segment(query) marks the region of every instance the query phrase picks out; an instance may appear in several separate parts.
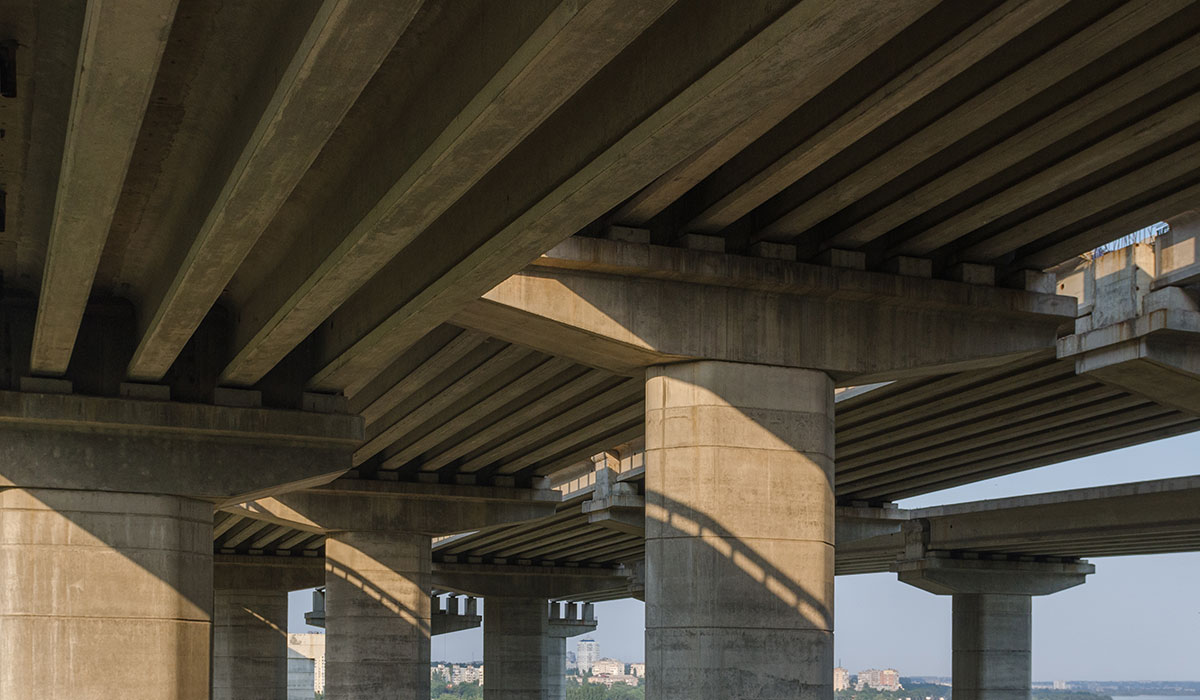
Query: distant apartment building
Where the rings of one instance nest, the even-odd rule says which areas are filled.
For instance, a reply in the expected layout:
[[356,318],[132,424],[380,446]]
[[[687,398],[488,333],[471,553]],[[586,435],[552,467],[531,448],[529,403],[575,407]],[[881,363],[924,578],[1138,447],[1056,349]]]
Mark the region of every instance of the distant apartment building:
[[599,653],[599,643],[590,639],[585,639],[577,642],[576,657],[576,663],[579,674],[587,673],[592,671],[592,667],[600,658]]
[[625,675],[625,664],[621,661],[608,658],[598,660],[592,664],[591,673],[594,675]]
[[595,684],[602,684],[608,687],[611,687],[616,684],[621,683],[634,687],[640,684],[636,676],[625,674],[617,674],[613,675],[607,674],[601,675],[594,675],[587,680],[588,683]]
[[835,692],[846,690],[850,688],[850,674],[846,668],[838,667],[834,669],[833,682]]
[[287,638],[288,654],[288,700],[313,700],[316,693],[323,693],[325,686],[325,635],[321,633],[305,633],[303,634],[289,634]]
[[893,669],[868,669],[858,673],[856,687],[860,689],[865,686],[877,690],[882,690],[893,691],[902,689],[899,680],[899,674],[897,670]]
[[629,665],[629,674],[641,679],[645,678],[645,663],[633,663]]
[[1068,690],[1068,682],[1061,680],[1054,680],[1053,683],[1053,690]]

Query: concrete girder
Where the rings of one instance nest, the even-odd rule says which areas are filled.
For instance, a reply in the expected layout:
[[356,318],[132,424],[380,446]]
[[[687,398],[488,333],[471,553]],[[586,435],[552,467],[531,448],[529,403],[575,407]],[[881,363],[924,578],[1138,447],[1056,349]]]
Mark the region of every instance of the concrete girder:
[[[846,70],[865,59],[919,18],[937,13],[931,4],[913,3],[904,14],[894,17],[892,21],[866,27],[857,39],[855,51],[843,51],[835,57],[822,57],[829,62],[820,75],[803,83],[800,89],[793,90],[786,98],[762,110],[713,142],[707,145],[662,175],[622,206],[613,219],[632,226],[643,225],[692,188],[723,166],[735,155],[769,132],[831,82],[834,74]],[[902,109],[896,102],[902,102],[910,96],[906,94],[876,110],[866,109],[871,128],[878,126],[889,111]],[[904,84],[902,79],[888,85],[896,91],[895,83]],[[921,68],[927,68],[931,64],[923,62]],[[689,225],[688,230],[702,230]],[[913,70],[905,74],[911,79]]]
[[[984,126],[998,114],[1005,113],[1029,99],[1030,95],[1051,87],[1125,42],[1186,7],[1184,2],[1162,4],[1149,13],[1141,6],[1125,4],[1002,79],[945,114],[832,186],[817,194],[805,193],[801,204],[796,206],[797,193],[789,197],[778,197],[757,211],[762,220],[772,222],[755,233],[756,240],[773,240],[806,231],[833,215],[849,203],[877,189],[888,181]],[[856,248],[870,241],[867,230],[835,235],[825,242],[825,248]]]
[[552,491],[494,486],[490,487],[358,480],[343,478],[326,485],[224,507],[226,511],[250,518],[319,534],[337,532],[398,532],[440,535],[510,522],[541,518],[554,513],[559,501],[559,493]]
[[[598,370],[590,370],[564,384],[546,392],[537,402],[512,413],[452,445],[436,456],[422,463],[422,471],[433,471],[442,469],[456,460],[484,447],[492,441],[503,439],[527,423],[542,424],[542,420],[531,420],[544,414],[559,415],[566,406],[582,397],[595,393],[601,386],[612,380],[612,374]],[[390,458],[384,461],[384,468],[392,469],[403,465],[397,460]]]
[[[860,55],[862,34],[909,23],[919,15],[926,3],[889,4],[883,9],[876,3],[729,5],[704,2],[677,5],[558,112],[526,143],[487,177],[488,187],[478,187],[428,231],[445,234],[411,246],[413,253],[396,259],[332,315],[330,325],[341,332],[318,337],[323,367],[310,382],[311,386],[343,389],[351,396],[385,366],[395,348],[405,348],[552,245],[592,223],[674,165],[738,126],[827,76],[824,67],[849,55]],[[468,230],[487,230],[489,237],[470,248],[449,249],[446,242]],[[623,113],[595,109],[597,103],[621,105]],[[701,45],[688,40],[688,36],[706,36]],[[824,31],[811,31],[818,20]],[[629,82],[630,70],[640,78]]]
[[[1011,211],[1020,209],[1074,182],[1082,180],[1095,173],[1194,126],[1193,114],[1200,106],[1200,95],[1194,95],[1152,113],[1142,120],[1012,186],[980,203],[928,228],[891,251],[897,255],[927,255],[962,236],[963,232],[977,230]],[[1151,166],[1158,176],[1168,180],[1171,172],[1181,176],[1190,171],[1188,157],[1194,163],[1195,149],[1183,148]],[[1119,179],[1108,183],[1109,190],[1103,193],[1110,202],[1115,192],[1128,192],[1131,182],[1144,190],[1152,189],[1152,177],[1141,181],[1131,179],[1122,183]],[[1031,241],[1027,240],[1013,240],[1003,234],[1004,250],[977,258],[990,261]],[[1080,218],[1096,211],[1096,203],[1103,204],[1105,200],[1094,200],[1079,213]],[[974,259],[964,252],[964,259]],[[1040,230],[1055,230],[1055,226]]]
[[0,441],[0,486],[55,488],[180,495],[224,504],[330,481],[349,467],[349,453],[361,438],[360,418],[344,415],[48,394],[0,392],[0,432],[12,435]]
[[484,597],[521,597],[525,596],[561,600],[573,599],[600,591],[608,591],[627,588],[629,584],[628,572],[618,569],[605,568],[483,564],[439,563],[434,567],[433,580],[435,587],[462,594]]
[[[878,89],[833,121],[768,163],[749,163],[749,158],[737,157],[717,176],[703,182],[700,195],[705,203],[702,210],[686,226],[687,230],[702,233],[718,233],[876,128],[889,117],[904,110],[997,49],[1063,4],[1057,1],[1030,5],[1008,2],[993,10]],[[671,201],[685,193],[673,188]],[[657,182],[647,190],[667,188]],[[625,213],[622,209],[621,221],[632,221]],[[689,177],[684,183],[695,184]],[[638,200],[651,198],[643,194]]]
[[[1074,300],[1053,295],[891,275],[578,237],[556,247],[523,273],[510,278],[456,315],[454,322],[625,375],[650,364],[698,358],[822,369],[840,381],[861,383],[992,365],[1052,347],[1060,326],[1074,317]],[[860,339],[886,336],[890,342],[863,344]]]
[[126,175],[176,11],[178,0],[136,0],[122,3],[88,3],[78,53],[74,87],[43,274],[30,363],[33,374],[62,376],[67,369]]
[[[403,250],[565,101],[671,5],[673,0],[656,0],[632,6],[610,0],[597,0],[587,3],[563,2],[549,11],[536,28],[502,64],[479,68],[493,73],[479,92],[458,112],[362,218],[348,231],[330,232],[343,237],[314,265],[309,251],[297,250],[279,264],[284,284],[260,290],[246,305],[244,322],[237,332],[235,356],[222,373],[222,382],[241,386],[255,383],[393,257]],[[361,384],[318,378],[314,385],[361,388]],[[516,16],[539,11],[532,5],[512,14],[514,26],[526,18]]]
[[242,101],[252,110],[265,101],[265,108],[254,118],[255,127],[231,164],[216,199],[200,219],[199,230],[175,232],[181,242],[177,258],[165,266],[145,299],[138,346],[129,364],[128,375],[136,381],[159,382],[261,235],[410,22],[423,0],[388,2],[324,0],[314,16],[311,25],[276,82],[263,86],[270,99],[247,98]]

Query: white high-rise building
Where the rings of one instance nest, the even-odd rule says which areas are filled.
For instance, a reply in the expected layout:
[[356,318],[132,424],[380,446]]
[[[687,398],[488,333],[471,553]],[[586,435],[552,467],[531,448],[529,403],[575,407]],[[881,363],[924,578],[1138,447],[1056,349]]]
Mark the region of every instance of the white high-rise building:
[[576,653],[576,662],[579,673],[586,673],[591,672],[593,665],[599,660],[600,656],[599,643],[590,639],[585,639],[578,642]]
[[323,693],[325,684],[325,635],[321,633],[288,634],[288,700],[312,700],[317,692]]

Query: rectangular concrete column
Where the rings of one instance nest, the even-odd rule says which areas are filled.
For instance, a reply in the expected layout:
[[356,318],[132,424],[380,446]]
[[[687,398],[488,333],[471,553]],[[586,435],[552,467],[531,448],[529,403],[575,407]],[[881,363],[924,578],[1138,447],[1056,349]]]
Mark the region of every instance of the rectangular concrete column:
[[1031,596],[1000,594],[954,594],[953,599],[953,635],[952,694],[955,700],[1028,700],[1031,696]]
[[695,362],[649,368],[646,386],[646,622],[647,698],[653,700],[691,700],[832,698],[834,537],[833,454],[833,384],[827,375],[816,371],[720,362]]
[[430,697],[431,580],[431,538],[427,535],[386,532],[339,532],[328,535],[326,546],[326,696],[330,700],[385,700]]
[[544,650],[545,660],[544,664],[542,687],[545,700],[565,700],[566,652],[566,637],[551,635],[545,639]]
[[213,700],[287,700],[287,648],[288,594],[287,590],[216,590],[214,596],[213,659]]
[[552,660],[551,642],[562,642],[549,636],[549,602],[543,598],[516,598],[490,597],[485,600],[484,613],[484,700],[549,700],[552,696],[546,682]]
[[209,696],[209,679],[212,590],[212,506],[205,502],[172,496],[85,491],[12,488],[0,490],[0,664],[0,697],[16,700],[118,698],[133,700],[206,700]]

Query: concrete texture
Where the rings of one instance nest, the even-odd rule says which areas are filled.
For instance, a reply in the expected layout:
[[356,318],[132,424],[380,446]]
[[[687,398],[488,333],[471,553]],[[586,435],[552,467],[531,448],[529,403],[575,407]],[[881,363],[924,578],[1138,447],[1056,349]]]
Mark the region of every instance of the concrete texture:
[[834,536],[833,459],[833,383],[827,375],[814,371],[718,362],[698,362],[649,368],[647,372],[646,461],[646,613],[647,699],[682,700],[752,697],[764,700],[830,697],[832,693]]
[[[1072,298],[1024,291],[775,260],[589,238],[572,238],[544,254],[530,267],[493,288],[455,316],[455,322],[500,338],[624,374],[651,365],[688,359],[708,359],[818,369],[859,383],[986,366],[1052,346],[1060,325],[1076,317]],[[886,337],[888,342],[875,345],[857,342],[862,337]]]
[[354,416],[67,395],[0,392],[0,486],[35,487],[177,495],[220,502],[236,502],[256,495],[327,482],[349,467],[351,448],[361,437],[361,419]]
[[372,532],[340,532],[330,534],[326,542],[326,696],[331,700],[392,700],[396,698],[428,698],[430,690],[430,639],[431,635],[430,576],[430,538],[425,535]]
[[209,696],[209,658],[212,604],[212,511],[209,503],[179,497],[136,494],[9,488],[0,490],[0,584],[6,592],[0,598],[0,697],[14,700],[127,698],[131,700],[206,700]]
[[287,648],[288,590],[215,590],[214,595],[212,700],[287,700]]
[[559,658],[556,652],[563,640],[549,636],[549,607],[545,598],[509,598],[489,597],[484,604],[484,660],[486,671],[484,681],[484,700],[548,700],[552,699],[548,682],[555,673],[561,677],[565,670],[554,667]]
[[953,697],[969,700],[1028,700],[1031,696],[1032,625],[1030,595],[957,595],[953,596],[952,649]]
[[1027,700],[1031,697],[1032,675],[1031,596],[1051,594],[1083,583],[1095,567],[1085,562],[1051,562],[957,559],[936,555],[923,556],[921,538],[915,536],[910,543],[910,553],[919,556],[899,562],[895,568],[901,581],[937,594],[953,595],[952,694],[956,700]]

